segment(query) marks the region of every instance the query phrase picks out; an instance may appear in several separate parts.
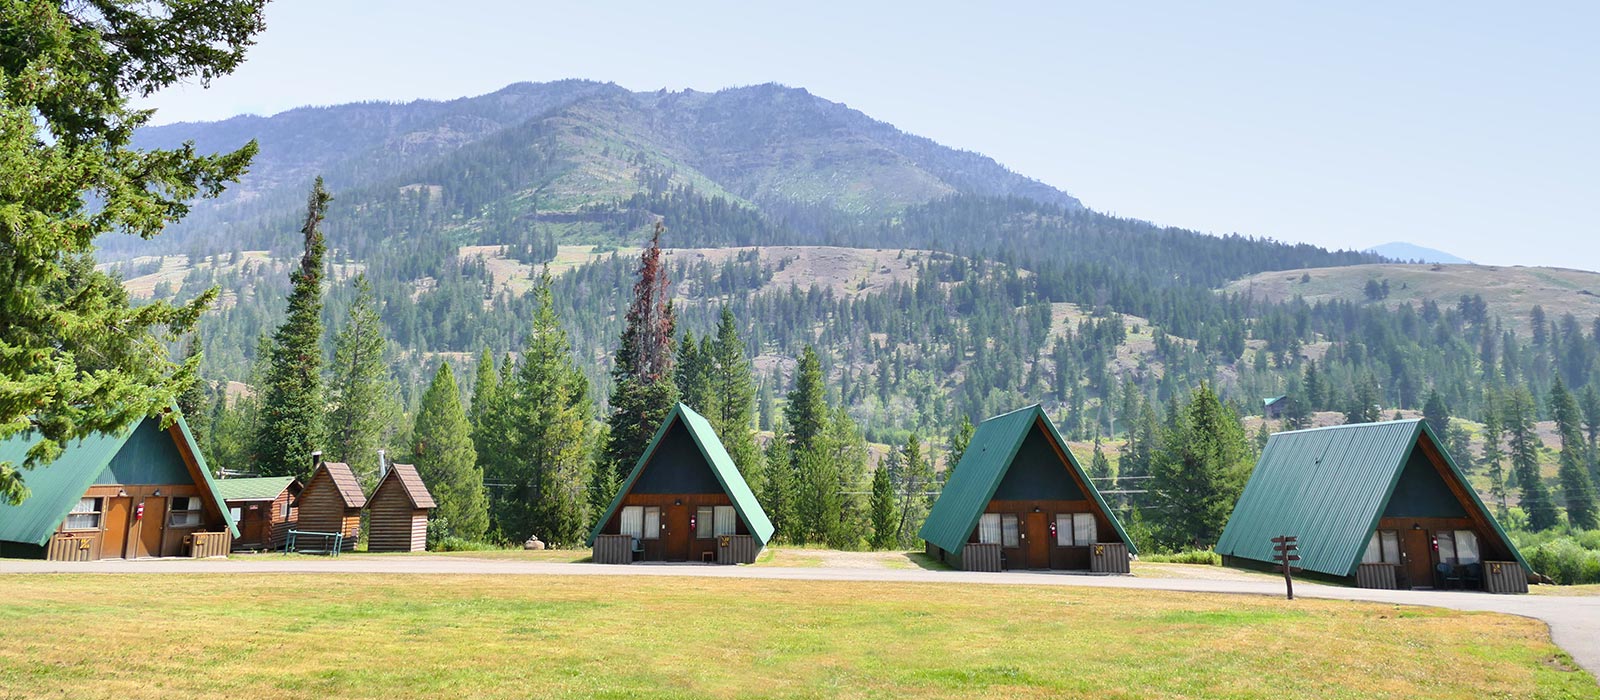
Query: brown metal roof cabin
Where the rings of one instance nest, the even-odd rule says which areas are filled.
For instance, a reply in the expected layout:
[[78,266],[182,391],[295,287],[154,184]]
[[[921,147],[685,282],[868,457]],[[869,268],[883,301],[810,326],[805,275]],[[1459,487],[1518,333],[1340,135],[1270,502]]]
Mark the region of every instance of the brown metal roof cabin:
[[429,511],[437,506],[413,465],[396,463],[389,466],[368,500],[367,506],[369,514],[368,552],[409,552],[424,551],[426,547],[426,533]]
[[773,534],[773,527],[707,419],[680,402],[667,416],[610,505],[590,534],[588,542],[594,547],[596,563],[625,564],[636,560],[713,562],[727,564],[751,563]]
[[320,452],[314,452],[313,457],[316,468],[300,494],[296,530],[308,532],[342,533],[344,537],[341,551],[353,551],[359,535],[361,510],[366,504],[366,498],[352,469],[345,463],[323,461]]
[[[181,416],[169,428],[161,428],[161,417],[148,417],[116,433],[97,434],[67,444],[56,461],[24,473],[31,496],[18,505],[0,504],[0,556],[76,561],[124,558],[226,555],[236,531],[219,497],[208,468]],[[20,464],[37,436],[24,432],[0,442],[0,460]]]
[[1129,553],[1137,553],[1121,525],[1069,451],[1042,408],[1036,405],[985,420],[978,428],[918,534],[927,542],[927,553],[963,570],[1040,569],[1086,570],[1101,573],[1129,573]]
[[280,549],[284,546],[288,530],[297,526],[299,496],[303,488],[299,480],[291,476],[276,477],[232,478],[219,480],[216,486],[241,534],[233,541],[234,551],[255,551]]
[[1467,588],[1503,593],[1524,593],[1532,573],[1525,560],[1456,466],[1451,456],[1424,420],[1406,420],[1282,432],[1271,436],[1215,548],[1227,565],[1257,568],[1274,568],[1272,537],[1297,536],[1301,569],[1313,575],[1352,583],[1365,588]]

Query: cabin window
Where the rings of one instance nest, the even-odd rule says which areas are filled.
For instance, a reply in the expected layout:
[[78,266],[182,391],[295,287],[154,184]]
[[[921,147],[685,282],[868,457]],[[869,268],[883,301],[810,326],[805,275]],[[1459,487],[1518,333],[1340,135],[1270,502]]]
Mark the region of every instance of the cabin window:
[[201,522],[201,503],[199,498],[194,496],[180,496],[171,498],[171,509],[168,522],[170,527],[180,527],[199,526]]
[[715,506],[715,534],[717,537],[736,534],[736,514],[733,506]]
[[714,537],[714,509],[710,506],[698,506],[696,512],[695,537],[701,539],[708,539]]
[[1056,546],[1072,546],[1073,542],[1072,514],[1056,514]]
[[292,505],[290,501],[286,500],[283,504],[282,509],[282,519],[286,520],[291,517],[291,509]]
[[1001,540],[1001,519],[999,514],[993,513],[985,513],[980,516],[979,527],[979,542],[983,544],[998,544]]
[[622,509],[620,524],[620,534],[628,535],[635,539],[642,539],[644,534],[643,521],[643,508],[638,506],[627,506]]
[[1002,547],[1011,548],[1019,546],[1018,527],[1018,517],[1014,514],[1002,514],[1001,519],[1002,541]]
[[99,530],[101,520],[101,499],[86,497],[80,499],[70,512],[65,523],[65,529],[72,530]]
[[1457,530],[1453,531],[1440,531],[1435,534],[1440,562],[1455,565],[1463,565],[1479,563],[1480,559],[1476,534],[1469,530]]
[[1074,513],[1073,518],[1073,539],[1075,546],[1087,546],[1097,541],[1097,523],[1093,514],[1087,513]]
[[648,540],[659,539],[661,530],[660,517],[660,508],[655,506],[651,506],[643,508],[643,538]]
[[1400,563],[1398,532],[1391,530],[1381,530],[1374,533],[1363,557],[1363,563],[1379,563],[1396,564]]
[[242,509],[239,507],[233,507],[229,509],[231,520],[236,523],[240,522],[242,519]]

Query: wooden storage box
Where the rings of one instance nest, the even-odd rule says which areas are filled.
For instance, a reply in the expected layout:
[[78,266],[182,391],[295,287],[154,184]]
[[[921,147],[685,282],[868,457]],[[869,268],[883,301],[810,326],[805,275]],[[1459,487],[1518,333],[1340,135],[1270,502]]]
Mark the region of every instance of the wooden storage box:
[[601,564],[632,564],[632,539],[629,535],[615,534],[602,534],[595,537],[593,552],[593,562]]
[[997,572],[1001,570],[1001,545],[993,543],[989,544],[969,543],[963,547],[961,557],[962,569],[968,571],[974,571]]
[[1096,573],[1126,574],[1130,573],[1130,564],[1126,544],[1119,543],[1096,543],[1090,546],[1090,571]]
[[1363,563],[1357,568],[1356,582],[1358,587],[1372,589],[1398,589],[1397,565],[1383,563]]
[[1526,574],[1522,567],[1516,562],[1494,561],[1483,562],[1484,570],[1484,585],[1487,592],[1494,593],[1515,594],[1528,592],[1528,582]]

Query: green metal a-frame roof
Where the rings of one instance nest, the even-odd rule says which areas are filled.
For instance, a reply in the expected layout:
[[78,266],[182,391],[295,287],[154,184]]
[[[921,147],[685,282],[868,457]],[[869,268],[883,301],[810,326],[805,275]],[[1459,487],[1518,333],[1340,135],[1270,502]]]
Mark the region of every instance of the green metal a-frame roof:
[[959,554],[1008,470],[1025,439],[1038,423],[1043,425],[1048,437],[1060,450],[1079,481],[1132,553],[1138,553],[1135,546],[1097,489],[1072,454],[1041,406],[1036,404],[988,419],[978,426],[960,462],[953,471],[919,532],[918,536],[948,552]]
[[[46,544],[71,509],[103,473],[139,427],[150,421],[162,421],[161,417],[146,417],[115,433],[98,433],[67,444],[54,462],[23,473],[31,496],[16,506],[0,502],[0,540],[41,546]],[[218,496],[215,482],[186,422],[174,405],[171,409],[182,438],[196,461],[205,494],[210,498],[235,537],[239,534],[226,506]],[[22,432],[0,442],[0,460],[20,464],[37,438],[30,432]]]
[[622,501],[654,456],[659,445],[675,422],[682,422],[719,483],[730,498],[737,513],[752,536],[764,546],[772,537],[774,527],[708,420],[680,401],[664,420],[603,515],[598,519],[587,540],[587,544],[592,545],[599,532],[620,507]]
[[1463,506],[1477,509],[1525,570],[1532,570],[1465,478],[1440,440],[1423,419],[1326,427],[1272,434],[1215,548],[1219,554],[1270,563],[1272,559],[1272,537],[1283,535],[1297,536],[1302,569],[1335,576],[1353,576],[1411,455],[1424,436],[1443,457],[1451,473],[1471,499]]

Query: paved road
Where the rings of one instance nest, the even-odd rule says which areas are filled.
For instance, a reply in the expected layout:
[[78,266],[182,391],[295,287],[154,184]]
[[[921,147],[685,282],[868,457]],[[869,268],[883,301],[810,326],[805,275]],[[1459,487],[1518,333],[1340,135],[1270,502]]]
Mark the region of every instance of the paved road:
[[[741,567],[701,565],[610,565],[492,560],[435,556],[319,559],[241,558],[210,560],[173,559],[66,563],[25,560],[0,560],[0,575],[22,573],[329,573],[422,574],[622,575],[805,580],[963,583],[997,585],[1055,585],[1238,594],[1283,595],[1282,583],[1269,580],[1229,580],[1095,576],[1040,572],[983,573],[910,569]],[[1457,610],[1498,612],[1539,619],[1550,627],[1553,641],[1569,652],[1582,667],[1600,678],[1600,596],[1495,595],[1456,591],[1392,591],[1348,588],[1297,582],[1296,594],[1304,597],[1440,607]]]

